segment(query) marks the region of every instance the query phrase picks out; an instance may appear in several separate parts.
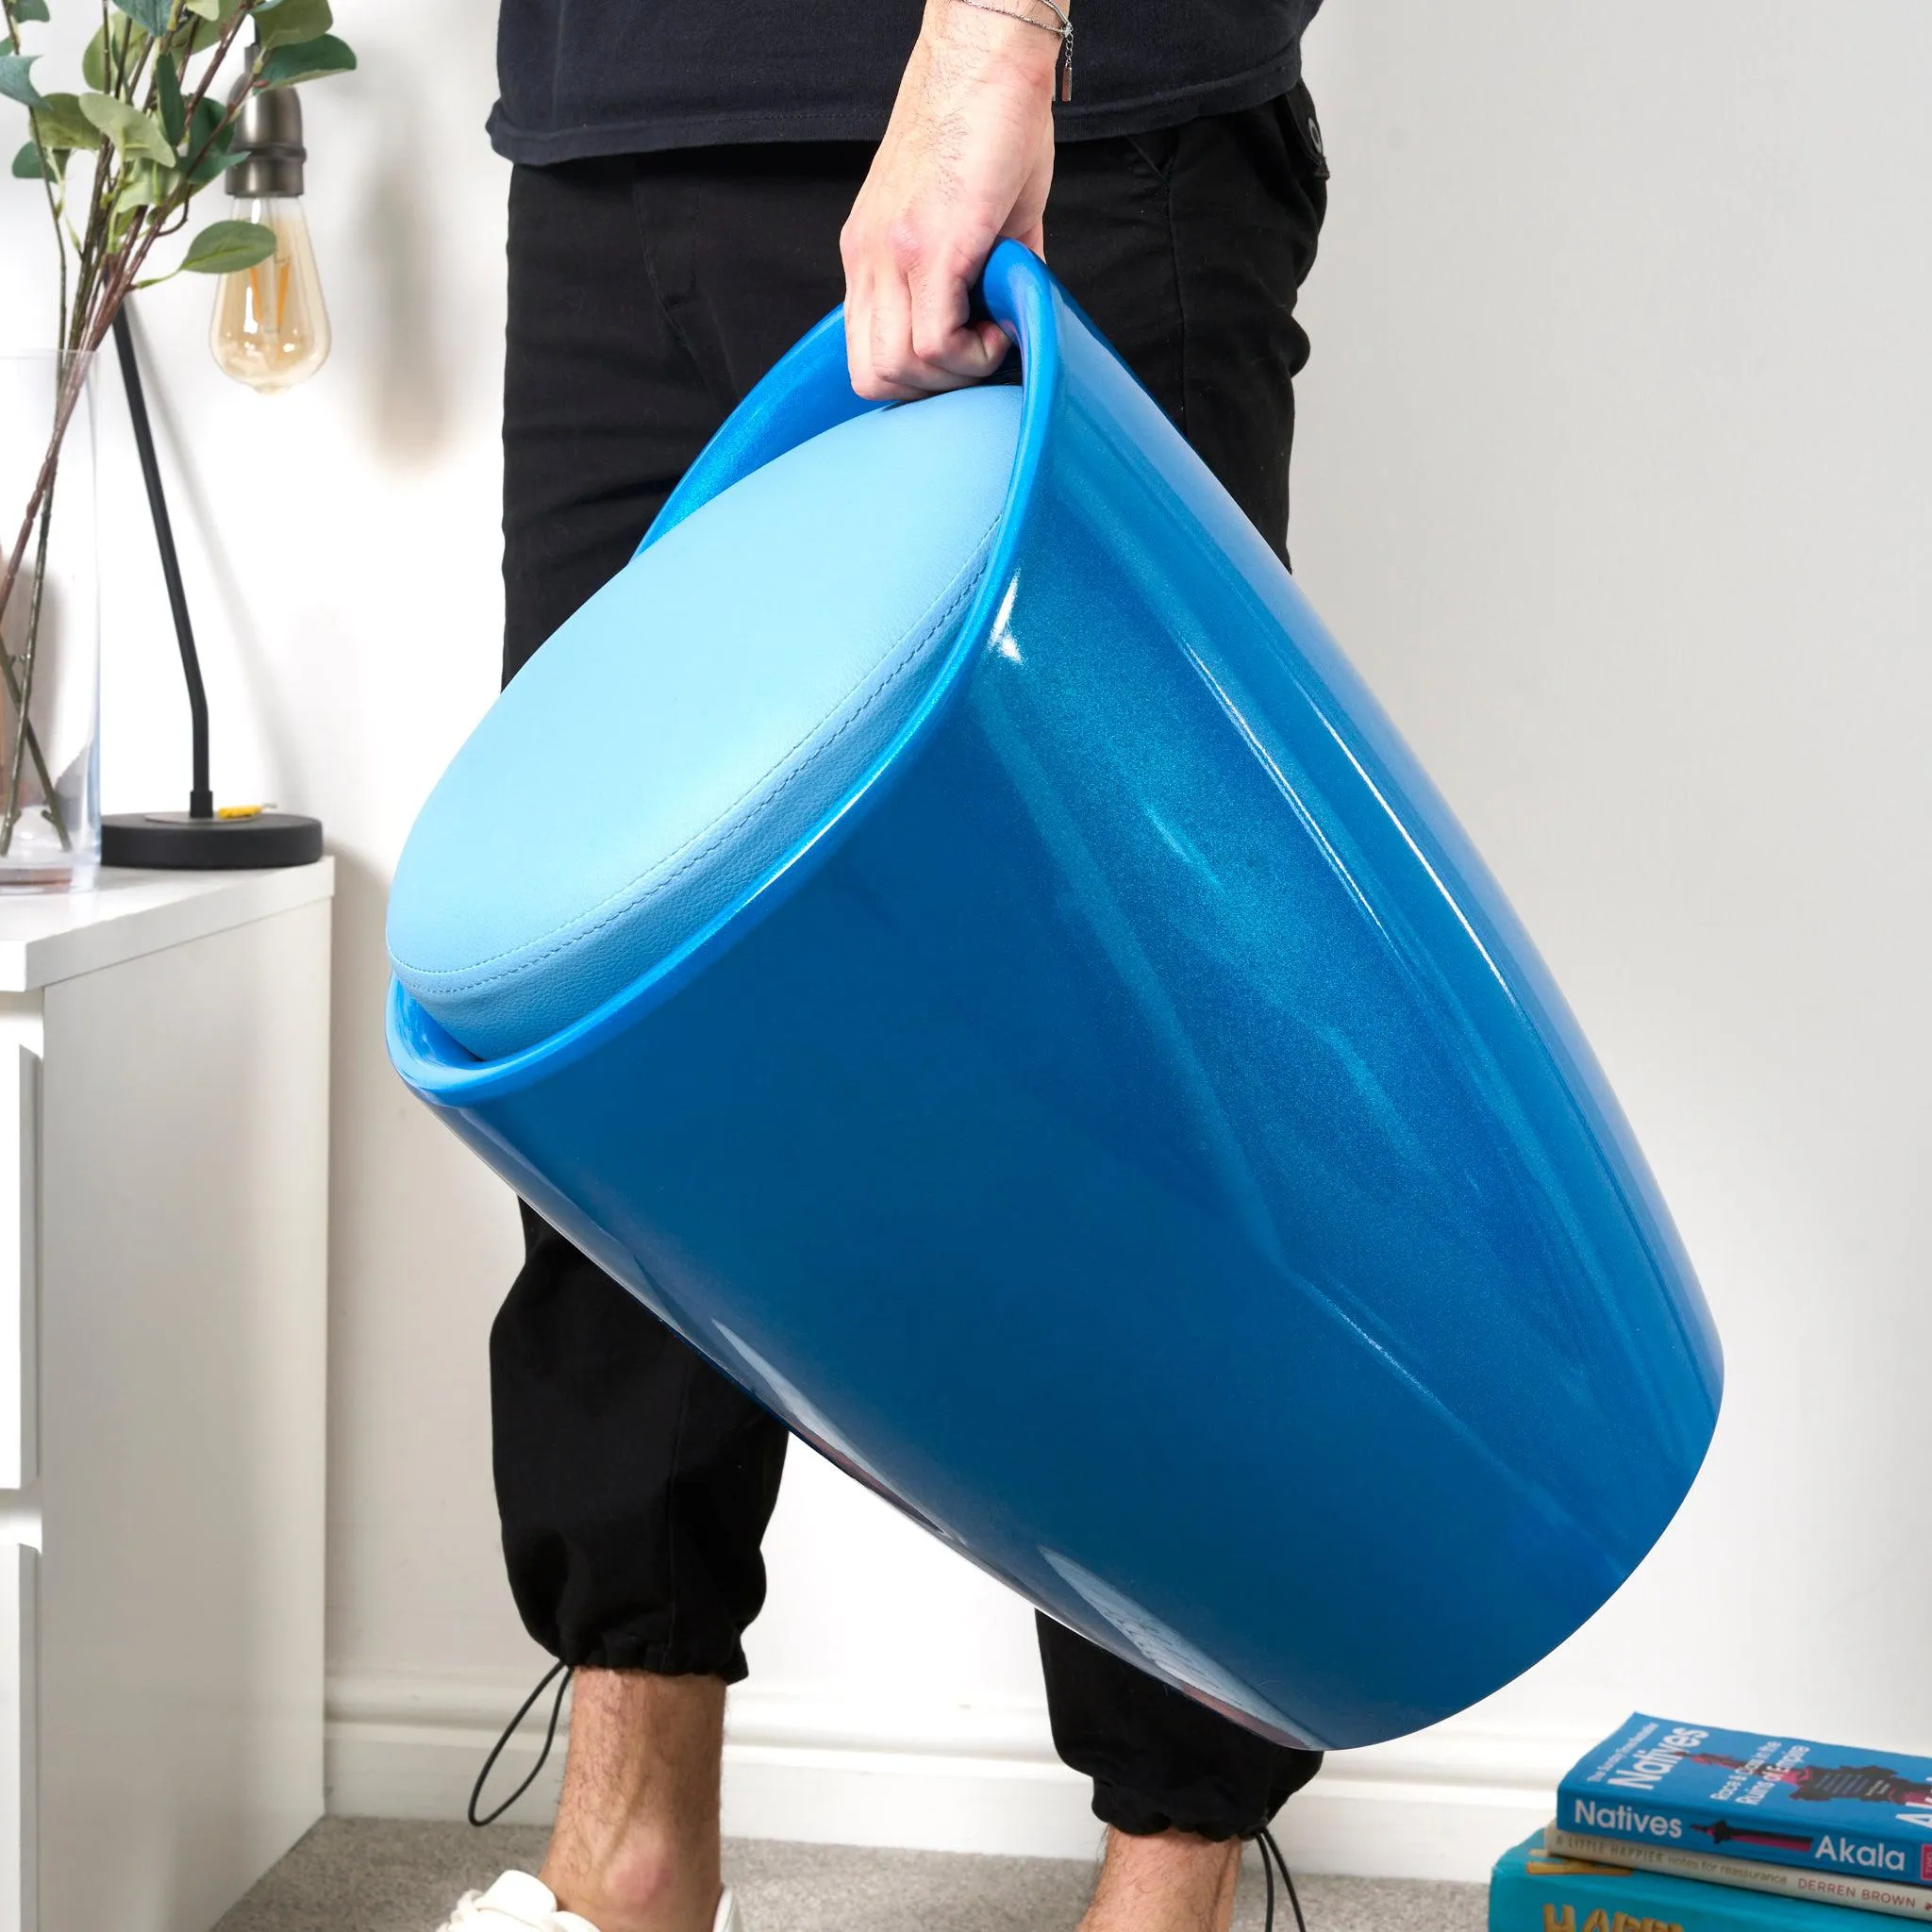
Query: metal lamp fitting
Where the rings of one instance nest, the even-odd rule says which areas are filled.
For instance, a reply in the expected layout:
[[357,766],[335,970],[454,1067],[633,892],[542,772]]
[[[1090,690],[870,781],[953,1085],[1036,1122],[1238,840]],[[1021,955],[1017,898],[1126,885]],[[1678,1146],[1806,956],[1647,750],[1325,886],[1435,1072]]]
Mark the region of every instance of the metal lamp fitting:
[[[227,193],[238,198],[302,196],[306,156],[301,106],[296,89],[285,87],[254,92],[242,100],[235,125],[234,151],[244,157],[226,172]],[[230,95],[231,104],[244,92],[248,84],[245,76]]]

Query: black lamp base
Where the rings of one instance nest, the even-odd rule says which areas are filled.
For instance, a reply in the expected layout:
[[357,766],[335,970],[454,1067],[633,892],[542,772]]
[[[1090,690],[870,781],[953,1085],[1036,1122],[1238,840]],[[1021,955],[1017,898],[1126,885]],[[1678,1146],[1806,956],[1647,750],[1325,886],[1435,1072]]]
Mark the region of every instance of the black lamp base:
[[199,818],[183,811],[111,815],[102,822],[102,863],[108,866],[169,870],[238,870],[281,868],[315,862],[323,856],[322,822],[311,817],[271,811],[226,818]]

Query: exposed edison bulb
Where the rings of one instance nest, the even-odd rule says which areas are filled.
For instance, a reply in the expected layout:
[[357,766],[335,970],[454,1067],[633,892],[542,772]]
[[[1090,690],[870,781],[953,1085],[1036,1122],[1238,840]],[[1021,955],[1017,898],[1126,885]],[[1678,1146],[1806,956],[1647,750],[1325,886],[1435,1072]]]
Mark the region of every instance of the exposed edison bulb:
[[263,393],[277,393],[305,380],[322,366],[331,348],[331,332],[309,233],[300,196],[265,195],[235,199],[233,217],[268,226],[276,236],[275,253],[248,269],[220,277],[209,340],[215,360],[227,375]]
[[251,89],[251,75],[243,75],[229,96],[234,114],[234,162],[225,176],[233,218],[267,226],[275,235],[275,253],[251,268],[220,277],[209,336],[213,357],[225,373],[262,393],[278,393],[315,374],[329,354],[331,333],[302,201],[306,158],[300,100],[295,88]]

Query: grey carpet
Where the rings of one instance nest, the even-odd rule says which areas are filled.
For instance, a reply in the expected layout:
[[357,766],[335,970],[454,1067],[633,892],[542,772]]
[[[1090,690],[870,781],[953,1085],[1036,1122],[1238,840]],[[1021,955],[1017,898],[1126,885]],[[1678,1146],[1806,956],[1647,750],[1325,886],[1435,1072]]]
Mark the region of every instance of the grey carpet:
[[[1080,1916],[1092,1874],[1085,1863],[731,1840],[725,1847],[725,1872],[741,1901],[749,1932],[1069,1932]],[[546,1835],[536,1828],[329,1819],[317,1825],[216,1928],[216,1932],[434,1932],[463,1890],[484,1887],[508,1865],[535,1870]],[[1300,1886],[1310,1932],[1482,1932],[1485,1892],[1479,1886],[1307,1876]],[[1260,1932],[1262,1906],[1260,1873],[1251,1855],[1236,1916],[1236,1927]],[[1277,1932],[1292,1924],[1284,1909],[1276,1918]]]

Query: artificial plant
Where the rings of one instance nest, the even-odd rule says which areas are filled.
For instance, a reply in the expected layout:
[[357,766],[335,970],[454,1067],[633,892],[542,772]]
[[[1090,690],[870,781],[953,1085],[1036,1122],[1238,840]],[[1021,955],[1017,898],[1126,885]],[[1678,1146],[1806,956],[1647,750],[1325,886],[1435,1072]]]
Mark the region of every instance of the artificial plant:
[[[0,857],[8,852],[20,815],[25,760],[31,760],[48,815],[64,849],[70,841],[30,716],[43,582],[62,441],[84,390],[88,368],[129,292],[184,271],[218,275],[244,270],[274,255],[275,235],[262,225],[224,219],[202,227],[172,267],[147,274],[152,251],[186,227],[191,201],[241,158],[233,147],[236,118],[247,94],[352,70],[355,54],[334,34],[328,0],[53,0],[56,12],[99,11],[99,25],[80,59],[80,92],[43,92],[25,31],[54,25],[48,0],[0,0],[0,94],[25,109],[26,140],[12,158],[11,174],[43,194],[58,252],[58,381],[50,435],[18,525],[0,523],[0,619],[23,582],[29,601],[20,648],[0,648],[0,679],[17,724],[0,779]],[[215,77],[251,27],[242,77],[231,92],[214,92]]]

